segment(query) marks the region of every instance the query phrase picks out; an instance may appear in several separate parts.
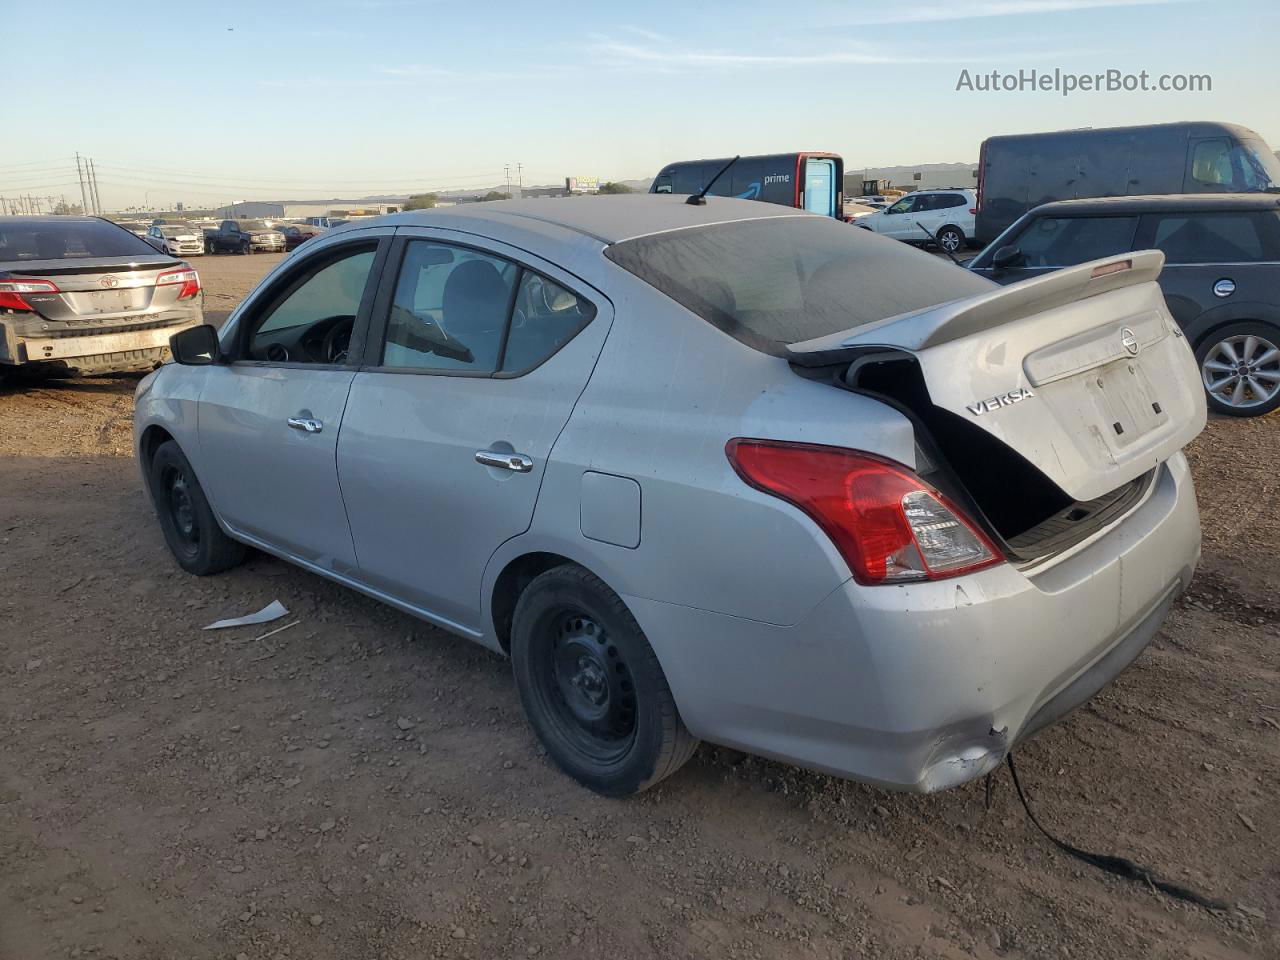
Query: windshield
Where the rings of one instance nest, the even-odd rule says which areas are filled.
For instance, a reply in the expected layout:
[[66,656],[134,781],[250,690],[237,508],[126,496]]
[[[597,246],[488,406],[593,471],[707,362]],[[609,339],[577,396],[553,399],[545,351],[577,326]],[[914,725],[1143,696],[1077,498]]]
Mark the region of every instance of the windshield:
[[264,222],[255,220],[241,221],[239,224],[241,231],[260,230],[264,231],[271,229]]
[[608,258],[748,346],[780,357],[786,346],[952,300],[990,291],[992,283],[955,265],[894,241],[823,216],[742,221],[668,232],[616,243],[604,251]]
[[0,262],[118,257],[156,257],[156,250],[129,230],[100,220],[37,221],[0,222]]
[[164,226],[160,228],[161,234],[166,237],[173,237],[192,234],[192,228],[185,226]]
[[1245,140],[1241,158],[1246,191],[1280,192],[1280,160],[1263,141],[1256,140]]

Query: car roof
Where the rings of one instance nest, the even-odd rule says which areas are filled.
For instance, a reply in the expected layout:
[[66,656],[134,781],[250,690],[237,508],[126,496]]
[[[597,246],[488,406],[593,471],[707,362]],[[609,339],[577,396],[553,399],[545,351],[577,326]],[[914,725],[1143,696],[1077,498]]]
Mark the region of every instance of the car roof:
[[1280,195],[1261,193],[1225,193],[1221,194],[1185,194],[1149,195],[1063,200],[1046,203],[1034,208],[1031,213],[1037,215],[1079,216],[1099,214],[1144,213],[1171,211],[1236,211],[1280,209]]
[[524,231],[554,235],[566,230],[607,244],[668,231],[727,222],[801,216],[818,216],[793,208],[756,201],[707,196],[705,205],[690,205],[683,194],[636,194],[587,197],[548,198],[468,203],[445,208],[413,211],[357,221],[339,229],[364,228],[383,225],[474,229],[484,225],[517,227]]

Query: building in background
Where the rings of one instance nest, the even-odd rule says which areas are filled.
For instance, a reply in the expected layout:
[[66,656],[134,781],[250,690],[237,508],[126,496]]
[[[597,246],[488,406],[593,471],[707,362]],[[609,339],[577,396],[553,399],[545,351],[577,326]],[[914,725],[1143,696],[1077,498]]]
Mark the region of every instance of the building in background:
[[257,219],[264,218],[297,219],[313,216],[340,217],[371,216],[400,212],[404,201],[381,201],[333,199],[310,201],[241,201],[217,208],[217,215],[225,219]]

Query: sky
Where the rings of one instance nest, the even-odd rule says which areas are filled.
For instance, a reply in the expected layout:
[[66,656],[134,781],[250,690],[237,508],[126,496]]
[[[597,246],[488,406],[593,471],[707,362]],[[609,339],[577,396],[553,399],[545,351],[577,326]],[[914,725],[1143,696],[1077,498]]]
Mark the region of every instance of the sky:
[[[672,160],[809,149],[838,151],[850,173],[867,166],[976,161],[980,141],[993,134],[1192,119],[1243,123],[1280,149],[1274,44],[1280,16],[1275,0],[961,0],[728,3],[656,0],[642,4],[421,0],[231,0],[177,4],[4,0],[6,94],[1,100],[0,197],[27,193],[80,200],[74,156],[93,157],[104,207],[210,205],[248,199],[308,199],[490,186],[522,177],[524,185],[562,183],[566,175],[639,180]],[[1210,75],[1211,92],[982,92],[956,89],[961,76],[1034,69],[1089,74],[1107,71]]]

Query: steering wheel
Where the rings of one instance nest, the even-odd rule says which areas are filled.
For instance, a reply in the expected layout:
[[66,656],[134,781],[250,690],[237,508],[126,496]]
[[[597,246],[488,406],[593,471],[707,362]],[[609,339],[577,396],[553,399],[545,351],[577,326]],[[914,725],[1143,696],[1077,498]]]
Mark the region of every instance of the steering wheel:
[[321,354],[324,362],[335,364],[344,364],[347,360],[355,317],[347,315],[341,315],[331,319],[331,325],[324,335],[321,345]]

